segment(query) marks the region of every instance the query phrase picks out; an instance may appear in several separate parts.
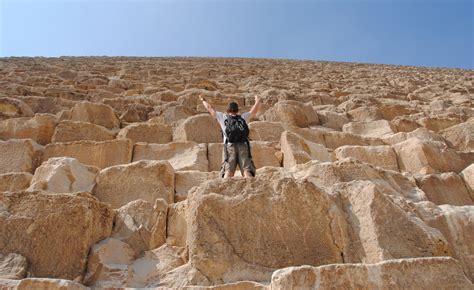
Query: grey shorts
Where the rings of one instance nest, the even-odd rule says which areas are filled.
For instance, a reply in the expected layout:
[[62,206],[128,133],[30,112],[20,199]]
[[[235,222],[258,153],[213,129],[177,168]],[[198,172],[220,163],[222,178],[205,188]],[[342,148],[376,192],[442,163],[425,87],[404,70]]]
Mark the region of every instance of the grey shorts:
[[223,152],[223,162],[221,168],[221,175],[223,178],[226,172],[235,172],[237,166],[238,164],[243,177],[245,171],[249,171],[254,177],[256,173],[256,169],[249,153],[249,148],[247,143],[228,143],[223,146],[227,146],[228,156],[228,162],[225,161],[225,152]]

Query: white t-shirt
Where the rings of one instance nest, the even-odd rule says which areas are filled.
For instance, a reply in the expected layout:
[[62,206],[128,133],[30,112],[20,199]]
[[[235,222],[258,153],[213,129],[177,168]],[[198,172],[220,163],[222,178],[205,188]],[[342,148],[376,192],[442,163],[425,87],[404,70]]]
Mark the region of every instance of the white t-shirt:
[[[227,113],[226,115],[225,113],[216,111],[215,116],[215,117],[219,123],[220,126],[223,133],[224,138],[223,140],[224,144],[227,138],[227,137],[225,133],[225,123],[224,123],[227,117]],[[250,117],[250,112],[246,112],[241,115],[241,117],[247,122],[247,124]]]

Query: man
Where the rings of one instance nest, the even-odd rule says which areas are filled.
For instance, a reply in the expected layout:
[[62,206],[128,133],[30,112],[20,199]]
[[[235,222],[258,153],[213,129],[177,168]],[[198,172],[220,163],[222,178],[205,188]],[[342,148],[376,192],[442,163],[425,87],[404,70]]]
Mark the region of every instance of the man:
[[256,169],[253,163],[251,155],[250,144],[248,138],[248,130],[247,123],[249,119],[255,117],[260,108],[260,96],[255,96],[255,102],[250,111],[239,115],[239,111],[238,104],[234,102],[229,103],[228,105],[226,114],[214,110],[210,104],[204,99],[203,95],[200,95],[199,98],[212,117],[216,118],[223,132],[224,146],[224,161],[221,170],[221,174],[223,178],[233,177],[235,173],[236,167],[238,164],[243,177],[255,177]]

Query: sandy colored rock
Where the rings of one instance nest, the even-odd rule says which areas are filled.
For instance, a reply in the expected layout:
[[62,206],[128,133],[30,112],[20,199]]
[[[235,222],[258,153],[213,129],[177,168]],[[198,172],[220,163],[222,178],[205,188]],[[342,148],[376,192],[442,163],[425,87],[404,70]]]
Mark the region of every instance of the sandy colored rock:
[[85,276],[84,283],[89,286],[105,288],[106,287],[122,287],[126,284],[128,276],[128,265],[132,263],[136,253],[131,249],[129,245],[116,239],[108,238],[92,246],[88,257],[87,266],[87,272]]
[[425,202],[416,204],[417,212],[421,219],[430,226],[440,231],[448,242],[452,253],[452,257],[460,261],[461,264],[467,277],[472,281],[474,280],[474,261],[472,257],[474,254],[474,245],[471,241],[474,239],[474,206],[463,206],[443,205],[437,206],[432,203]]
[[428,141],[445,142],[445,140],[439,135],[434,132],[429,130],[425,128],[419,128],[409,132],[401,132],[391,135],[386,136],[382,138],[383,142],[384,142],[389,145],[393,145],[407,140],[411,138],[419,138],[417,139]]
[[336,149],[334,153],[337,159],[342,159],[350,157],[364,162],[369,163],[375,166],[379,166],[385,169],[390,170],[398,171],[397,157],[394,150],[390,146],[384,145],[386,146],[342,146]]
[[396,133],[395,130],[388,120],[378,120],[374,121],[367,121],[351,122],[344,125],[342,131],[367,137],[377,137],[379,138],[388,135]]
[[115,138],[115,134],[113,132],[102,126],[91,123],[78,121],[72,121],[66,120],[60,122],[56,127],[54,133],[52,137],[52,142],[69,142],[85,140],[92,141],[103,141],[112,140]]
[[81,284],[73,281],[62,279],[40,278],[25,278],[27,279],[17,280],[0,279],[0,287],[7,287],[7,289],[27,290],[32,289],[62,290],[85,290],[90,289]]
[[454,172],[448,172],[450,173],[430,174],[417,177],[417,184],[426,194],[428,200],[438,205],[444,204],[457,205],[473,205],[474,203],[462,178]]
[[442,172],[455,172],[457,173],[463,170],[466,165],[456,152],[448,148],[444,143],[433,141],[425,141],[414,137],[402,142],[396,144],[392,146],[397,155],[398,163],[400,171],[407,171],[413,173],[417,173],[424,174]]
[[195,186],[199,186],[203,182],[217,178],[221,177],[220,176],[219,172],[213,171],[215,172],[203,172],[195,170],[191,170],[187,171],[179,171],[175,173],[175,202],[181,201],[187,198],[187,194],[190,189]]
[[[299,264],[318,265],[342,261],[339,245],[340,233],[333,230],[338,226],[338,208],[329,197],[309,182],[286,179],[271,181],[256,177],[251,180],[240,179],[228,180],[219,179],[205,183],[199,188],[189,194],[187,216],[187,241],[191,264],[213,283],[227,283],[243,280],[263,281],[268,280],[273,269]],[[267,208],[263,211],[258,211],[259,208]]]
[[277,103],[263,114],[262,118],[264,121],[279,122],[284,124],[291,125],[299,127],[307,127],[319,124],[318,116],[310,104],[307,104],[296,101],[287,100],[285,101],[281,101]]
[[27,189],[30,185],[33,175],[29,173],[25,172],[12,172],[10,173],[6,173],[0,174],[0,192],[7,191],[19,191]]
[[265,166],[269,166],[280,167],[281,164],[277,154],[281,151],[276,149],[273,143],[260,141],[251,142],[251,149],[252,159],[256,168],[260,168]]
[[[26,277],[27,271],[27,260],[23,256],[13,253],[8,254],[0,254],[0,279],[22,279]],[[0,285],[1,287],[1,282]]]
[[0,217],[0,223],[4,226],[0,227],[0,253],[5,254],[14,252],[23,255],[28,261],[28,272],[34,277],[44,277],[74,279],[82,274],[85,270],[87,257],[90,246],[110,235],[112,228],[113,212],[107,205],[99,202],[87,193],[78,195],[66,194],[50,194],[39,192],[17,192],[15,193],[0,193],[0,200],[3,205]]
[[176,141],[193,141],[199,143],[211,143],[222,142],[222,134],[221,129],[216,119],[208,114],[201,114],[189,117],[183,122],[175,129],[173,139]]
[[190,108],[184,106],[178,105],[177,106],[173,106],[166,109],[162,112],[161,116],[160,116],[165,124],[172,124],[172,123],[177,121],[186,119],[196,114],[196,112]]
[[166,223],[168,204],[162,199],[157,199],[153,205],[152,203],[139,199],[130,202],[115,211],[116,213],[112,237],[128,244],[136,255],[140,255],[145,251],[159,247],[165,242],[166,236]]
[[390,123],[395,129],[396,132],[410,132],[415,130],[421,126],[416,122],[415,118],[411,118],[406,116],[400,116],[391,120]]
[[34,140],[28,139],[17,140],[13,139],[15,140],[0,141],[0,150],[2,153],[0,156],[0,174],[11,172],[22,172],[33,173],[36,167],[42,150],[42,146],[38,145]]
[[442,137],[446,139],[453,148],[460,151],[470,151],[474,150],[474,118],[468,121],[445,129],[438,132]]
[[223,143],[221,142],[219,143],[209,143],[208,146],[208,157],[209,171],[220,171],[221,169],[222,164],[224,156],[223,153]]
[[114,208],[119,208],[133,200],[142,199],[154,205],[156,198],[162,198],[168,203],[174,202],[174,171],[170,164],[165,161],[143,160],[128,164],[112,166],[100,171],[96,179],[96,186],[93,191],[94,195],[102,201],[108,203]]
[[130,139],[134,143],[142,142],[149,143],[156,143],[161,144],[168,143],[172,142],[173,136],[172,128],[168,125],[152,123],[138,123],[136,124],[132,124],[120,130],[117,136],[117,139]]
[[170,205],[168,210],[167,223],[167,239],[166,243],[172,246],[184,247],[186,246],[187,230],[187,201],[185,200]]
[[13,139],[23,139],[28,138],[33,140],[39,144],[45,145],[51,142],[52,136],[54,132],[56,124],[56,116],[49,114],[36,114],[34,117],[30,118],[25,117],[8,119],[0,122],[0,139],[4,140]]
[[320,121],[321,125],[326,127],[335,129],[336,130],[342,130],[343,125],[350,122],[350,121],[346,114],[344,113],[339,113],[331,111],[319,110],[321,111],[317,111],[318,118]]
[[425,117],[418,120],[418,123],[422,126],[432,131],[437,132],[447,128],[450,127],[457,125],[463,121],[458,118],[446,117]]
[[120,124],[120,121],[111,107],[107,105],[98,103],[94,103],[86,101],[82,101],[77,103],[71,110],[71,121],[79,121],[92,123],[111,129],[118,128]]
[[464,181],[466,186],[470,193],[471,198],[474,202],[474,164],[471,164],[471,165],[465,168],[460,174]]
[[449,257],[437,257],[435,258],[419,258],[390,260],[378,263],[370,264],[342,264],[328,265],[317,267],[305,266],[285,268],[277,271],[272,275],[271,288],[276,290],[291,289],[394,289],[398,288],[407,289],[472,289],[473,285],[463,273],[458,261]]
[[41,164],[36,170],[28,190],[33,191],[39,190],[58,193],[81,192],[92,192],[92,190],[95,185],[95,179],[100,170],[96,167],[88,166],[80,163],[77,159],[68,157],[57,157],[55,158],[51,158]]
[[362,146],[367,145],[375,145],[373,146],[381,145],[385,145],[380,139],[371,137],[365,137],[345,132],[335,132],[326,132],[322,133],[323,139],[324,141],[319,144],[323,144],[326,148],[333,149],[346,145],[358,145]]
[[255,121],[248,124],[249,128],[249,139],[253,141],[262,141],[275,142],[279,142],[281,137],[281,133],[283,133],[284,129],[283,125],[279,122],[259,121]]
[[176,171],[187,170],[197,170],[206,172],[208,171],[207,144],[199,144],[191,141],[189,142],[174,142],[166,144],[153,144],[139,143],[135,144],[134,148],[133,161],[146,160],[167,160]]
[[304,140],[302,137],[297,134],[291,132],[285,131],[281,137],[281,150],[283,153],[283,166],[288,168],[293,166],[297,164],[305,163],[311,160],[331,161],[330,155],[325,147],[319,144]]
[[348,111],[347,113],[351,120],[355,122],[366,121],[374,121],[378,120],[383,119],[383,118],[382,114],[379,109],[375,107],[361,106],[356,108],[355,108]]
[[30,107],[24,102],[20,100],[12,98],[6,97],[0,97],[0,120],[11,118],[24,117],[30,117],[34,115],[34,113]]
[[130,162],[132,157],[132,152],[133,146],[130,140],[110,140],[108,141],[103,141],[99,142],[91,141],[80,141],[60,143],[49,144],[45,146],[44,153],[42,157],[43,162],[53,157],[70,157],[75,158],[82,164],[94,166],[100,168],[104,168],[120,164],[125,164]]

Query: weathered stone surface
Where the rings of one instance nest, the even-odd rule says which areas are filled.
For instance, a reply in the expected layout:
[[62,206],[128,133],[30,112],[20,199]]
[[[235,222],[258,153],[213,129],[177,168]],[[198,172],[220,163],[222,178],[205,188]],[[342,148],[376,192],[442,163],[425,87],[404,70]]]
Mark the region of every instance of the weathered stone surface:
[[104,168],[115,165],[130,163],[132,156],[132,152],[133,146],[130,140],[110,140],[101,142],[89,141],[80,141],[61,143],[48,144],[45,148],[42,158],[43,162],[53,157],[69,157],[76,158],[80,163],[93,166],[100,168]]
[[180,171],[176,172],[175,177],[175,202],[181,201],[187,198],[187,194],[190,189],[195,186],[199,186],[203,182],[217,178],[219,178],[219,172],[213,171],[215,172],[203,172],[195,170],[191,170],[187,171]]
[[159,247],[165,242],[166,236],[166,221],[168,205],[163,199],[157,199],[153,205],[152,203],[139,199],[130,202],[118,209],[117,208],[112,237],[113,237],[128,244],[137,255],[141,255],[144,251],[153,249]]
[[29,117],[34,115],[34,113],[30,107],[24,102],[23,101],[12,98],[4,97],[0,97],[0,120],[11,118],[22,117]]
[[351,120],[355,122],[366,121],[373,121],[383,119],[383,117],[379,109],[375,107],[369,106],[371,107],[365,106],[361,106],[356,108],[355,108],[348,111],[347,113]]
[[[217,180],[205,183],[199,188],[191,192],[188,198],[187,225],[187,241],[191,264],[213,283],[225,283],[243,280],[264,281],[269,279],[272,269],[301,264],[318,265],[342,261],[339,245],[340,233],[334,229],[338,227],[338,208],[330,198],[309,182],[284,179],[272,182],[258,177],[251,180],[240,179],[228,180]],[[263,211],[257,211],[258,208],[267,208]]]
[[297,134],[291,132],[285,131],[281,137],[281,150],[283,153],[283,166],[288,168],[293,166],[297,164],[305,163],[313,159],[317,160],[326,161],[330,161],[331,159],[330,155],[325,147],[319,144],[304,140],[302,137]]
[[110,106],[103,104],[84,101],[82,102],[78,102],[71,110],[71,121],[79,121],[92,123],[111,129],[118,128],[120,124],[120,121],[116,115],[115,111]]
[[167,239],[166,243],[172,246],[186,247],[187,231],[187,220],[186,216],[187,212],[187,201],[185,200],[170,205],[168,210],[167,223]]
[[350,122],[350,121],[346,114],[344,113],[337,113],[337,112],[321,110],[322,111],[317,111],[318,118],[322,126],[335,129],[338,130],[342,130],[343,125]]
[[163,111],[160,117],[166,125],[167,124],[172,124],[172,123],[177,121],[186,119],[196,114],[196,112],[190,108],[183,106],[177,105],[168,108]]
[[449,127],[454,126],[462,122],[459,118],[445,117],[425,117],[419,119],[418,123],[429,130],[436,132],[440,131]]
[[211,143],[222,142],[222,134],[221,129],[216,119],[212,118],[209,114],[200,114],[198,115],[189,117],[176,128],[175,130],[173,139],[176,141],[194,141],[198,143]]
[[87,193],[78,195],[66,194],[50,194],[39,192],[17,192],[15,193],[0,193],[0,200],[2,205],[2,211],[0,215],[0,253],[5,254],[15,252],[27,258],[29,266],[28,272],[34,277],[47,277],[73,279],[81,275],[85,270],[87,254],[91,245],[109,236],[112,230],[113,212],[107,205],[99,202]]
[[17,280],[0,279],[0,288],[6,287],[9,289],[23,290],[36,289],[59,290],[85,290],[90,289],[81,284],[73,281],[62,279],[40,278],[25,278],[27,279]]
[[27,189],[30,185],[33,175],[29,173],[25,172],[13,172],[11,173],[6,173],[0,174],[0,192],[7,191],[19,191]]
[[400,171],[407,171],[413,173],[417,173],[424,174],[440,172],[455,172],[457,173],[463,170],[466,165],[456,152],[448,148],[444,143],[432,141],[425,141],[414,137],[402,142],[396,144],[392,146],[397,155],[398,163]]
[[474,150],[474,119],[470,119],[469,121],[447,128],[439,132],[440,135],[448,141],[451,146],[457,150],[462,151],[470,151]]
[[[8,254],[0,254],[0,279],[22,279],[26,277],[27,271],[27,260],[21,255],[13,253]],[[1,287],[1,282],[0,285]]]
[[82,165],[77,159],[68,157],[57,157],[55,158],[50,158],[37,168],[31,182],[31,184],[28,190],[34,191],[37,190],[60,193],[79,192],[92,192],[92,190],[95,185],[95,179],[99,171],[97,167]]
[[474,164],[472,164],[466,168],[462,171],[460,175],[463,179],[468,190],[469,190],[471,198],[474,202]]
[[15,140],[0,141],[0,152],[3,152],[0,155],[0,174],[4,173],[13,172],[24,172],[33,173],[36,167],[42,148],[42,146],[38,145],[34,140],[28,139],[17,140],[13,139]]
[[354,134],[361,135],[367,137],[381,137],[392,134],[396,133],[394,128],[392,126],[389,121],[385,120],[377,120],[375,121],[366,121],[352,122],[345,124],[342,128],[344,132],[348,132]]
[[13,139],[23,139],[28,138],[33,140],[39,144],[45,145],[51,142],[52,136],[54,132],[56,123],[56,116],[49,114],[37,114],[31,118],[23,117],[25,118],[14,118],[5,120],[0,122],[0,139],[4,140]]
[[284,129],[283,124],[279,122],[257,121],[249,122],[248,127],[249,125],[249,139],[253,141],[262,141],[275,142],[279,142],[281,137],[281,133],[283,133]]
[[278,157],[279,150],[277,150],[273,144],[269,142],[255,141],[250,143],[251,149],[252,159],[256,168],[260,168],[266,166],[270,166],[279,167],[281,166],[281,162]]
[[173,142],[166,144],[151,144],[139,143],[135,144],[134,148],[133,161],[144,160],[167,160],[176,171],[187,170],[197,170],[206,172],[208,171],[207,144],[199,144],[195,142]]
[[142,199],[154,205],[156,198],[162,198],[168,203],[174,202],[174,170],[168,162],[164,161],[142,160],[128,164],[112,166],[105,169],[101,170],[96,179],[96,186],[93,192],[101,201],[108,203],[114,208],[118,208],[136,199]]
[[407,140],[411,138],[419,138],[417,139],[428,141],[445,142],[445,140],[440,136],[434,132],[429,130],[425,128],[419,128],[410,132],[401,132],[391,135],[386,136],[382,138],[383,142],[384,142],[389,145],[393,145]]
[[65,120],[60,122],[56,127],[54,133],[52,137],[52,142],[69,142],[85,140],[92,141],[102,141],[111,140],[115,138],[115,134],[113,132],[102,126],[91,123],[86,122],[74,121]]
[[87,272],[84,280],[85,284],[89,286],[105,288],[106,287],[122,287],[126,284],[128,276],[128,265],[132,263],[136,253],[131,249],[129,245],[116,239],[108,238],[92,246],[88,257],[87,266]]
[[460,261],[467,276],[472,281],[474,281],[474,261],[472,258],[474,254],[474,245],[472,242],[474,239],[474,206],[461,206],[443,205],[437,206],[432,203],[424,202],[416,204],[417,212],[422,220],[426,222],[430,226],[439,230],[448,241],[453,257]]
[[390,170],[398,171],[397,157],[394,150],[389,146],[342,146],[335,150],[334,152],[337,159],[352,158],[359,160],[363,162],[369,163],[375,166],[379,166],[385,169]]
[[379,138],[365,137],[345,132],[325,132],[322,134],[324,142],[322,143],[326,148],[335,149],[341,146],[348,145],[361,145],[359,146],[368,145],[375,145],[373,146],[381,145],[385,145]]
[[273,273],[271,281],[271,289],[279,290],[288,289],[402,289],[472,289],[473,285],[467,278],[462,271],[459,262],[449,257],[437,257],[435,258],[422,258],[391,260],[372,264],[339,264],[316,267],[307,266],[291,267],[279,270]]
[[296,101],[287,100],[285,101],[280,101],[273,106],[269,109],[262,115],[262,119],[266,121],[280,122],[289,125],[300,127],[307,127],[319,124],[318,116],[310,104],[301,103]]
[[209,167],[209,171],[220,171],[221,169],[222,164],[224,156],[223,153],[223,143],[221,142],[219,143],[209,143],[208,146],[208,155],[207,153]]
[[121,130],[117,135],[117,139],[130,139],[134,143],[142,142],[149,143],[156,143],[160,144],[172,142],[173,136],[172,128],[168,125],[153,123],[138,123],[129,125]]
[[463,180],[460,176],[452,172],[447,173],[435,174],[430,174],[417,177],[417,184],[426,194],[428,200],[438,205],[444,204],[457,205],[474,205],[473,201]]

